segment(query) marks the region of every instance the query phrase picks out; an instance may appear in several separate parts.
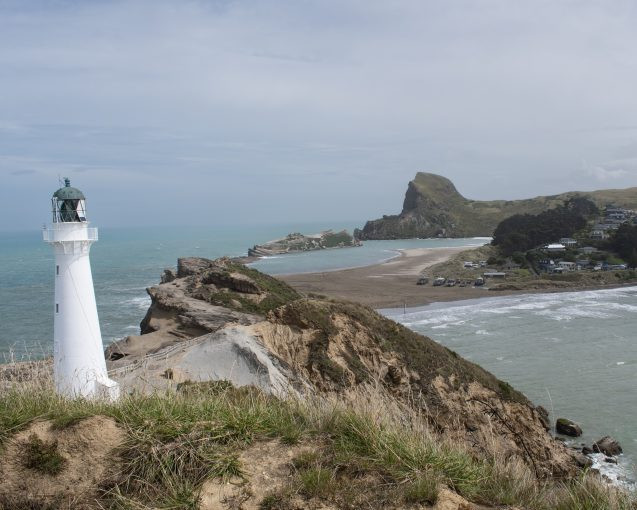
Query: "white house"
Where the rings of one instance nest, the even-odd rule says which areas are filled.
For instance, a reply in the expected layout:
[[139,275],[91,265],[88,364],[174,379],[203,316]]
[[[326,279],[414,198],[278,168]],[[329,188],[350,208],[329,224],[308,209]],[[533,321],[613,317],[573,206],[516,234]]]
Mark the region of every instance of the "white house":
[[547,251],[552,252],[564,252],[566,248],[564,244],[558,243],[551,243],[553,244],[548,244],[545,248]]

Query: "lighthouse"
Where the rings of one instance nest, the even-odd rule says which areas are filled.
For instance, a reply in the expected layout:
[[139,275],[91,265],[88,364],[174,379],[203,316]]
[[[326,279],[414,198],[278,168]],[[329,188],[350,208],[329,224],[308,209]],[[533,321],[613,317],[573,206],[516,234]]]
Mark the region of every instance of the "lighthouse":
[[52,196],[52,226],[43,230],[44,241],[52,245],[55,257],[54,342],[54,376],[56,389],[59,394],[69,397],[103,398],[116,399],[119,393],[119,385],[108,378],[98,317],[89,257],[90,246],[98,239],[97,228],[90,228],[86,216],[86,202],[84,194],[77,188],[71,187],[69,178],[64,178],[65,186],[57,190]]

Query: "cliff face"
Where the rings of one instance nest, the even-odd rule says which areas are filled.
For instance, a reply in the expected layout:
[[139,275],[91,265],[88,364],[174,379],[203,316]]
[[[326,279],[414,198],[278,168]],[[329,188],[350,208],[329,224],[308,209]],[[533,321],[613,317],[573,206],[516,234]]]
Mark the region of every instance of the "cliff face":
[[460,237],[491,236],[497,225],[503,220],[515,214],[536,214],[561,204],[577,195],[589,198],[599,206],[603,206],[609,203],[631,209],[637,208],[637,188],[630,188],[623,190],[604,190],[589,192],[569,192],[557,195],[537,197],[529,199],[509,201],[502,200],[490,201],[479,201],[467,199],[460,194],[449,179],[435,174],[419,172],[413,180],[409,182],[401,214],[385,216],[380,219],[368,221],[363,228],[355,231],[355,236],[361,240],[442,237]]
[[300,296],[283,282],[228,260],[180,259],[178,272],[165,274],[164,283],[149,289],[152,304],[142,324],[144,334],[111,346],[107,352],[113,375],[122,385],[140,391],[150,391],[185,382],[227,379],[239,386],[254,385],[269,393],[326,394],[344,395],[353,388],[379,384],[398,402],[426,416],[432,429],[446,438],[466,444],[478,455],[495,445],[509,457],[520,458],[540,476],[573,474],[586,461],[549,436],[546,411],[536,407],[521,394],[486,371],[432,340],[387,319],[368,308],[354,303]]

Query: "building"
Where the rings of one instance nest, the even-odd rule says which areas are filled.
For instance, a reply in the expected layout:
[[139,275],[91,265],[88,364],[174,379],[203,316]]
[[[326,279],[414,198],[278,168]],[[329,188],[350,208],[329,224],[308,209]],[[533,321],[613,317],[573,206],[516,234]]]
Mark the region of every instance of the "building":
[[563,244],[559,243],[553,243],[548,245],[544,248],[549,252],[554,253],[565,252],[566,248]]
[[577,240],[570,238],[561,238],[559,242],[563,245],[568,248],[573,247],[577,245]]
[[557,263],[557,267],[561,268],[564,271],[575,271],[577,267],[576,262],[560,261]]
[[52,196],[52,226],[43,230],[43,239],[52,246],[55,257],[54,279],[55,283],[54,312],[54,375],[56,392],[67,397],[103,398],[116,399],[119,393],[119,385],[108,378],[93,285],[89,256],[90,247],[98,238],[97,228],[90,228],[86,216],[86,201],[83,193],[78,189],[70,186],[70,180],[66,178],[64,187],[57,190]]
[[580,248],[578,251],[583,254],[589,255],[598,251],[597,248],[589,246],[587,246]]
[[595,229],[591,231],[590,235],[590,239],[595,240],[604,240],[608,238],[608,234],[607,234],[606,230]]

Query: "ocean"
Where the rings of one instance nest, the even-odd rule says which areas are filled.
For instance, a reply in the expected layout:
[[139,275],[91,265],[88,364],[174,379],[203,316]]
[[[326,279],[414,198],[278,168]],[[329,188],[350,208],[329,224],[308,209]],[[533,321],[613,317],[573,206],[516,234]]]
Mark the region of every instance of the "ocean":
[[[158,283],[163,269],[176,266],[178,256],[200,256],[210,258],[246,255],[250,246],[285,236],[291,232],[316,233],[327,228],[352,230],[363,223],[338,224],[296,223],[265,226],[217,227],[99,228],[99,241],[91,247],[91,262],[102,335],[105,345],[139,331],[139,324],[151,302],[144,289]],[[52,353],[54,260],[52,248],[43,242],[40,230],[30,232],[0,233],[0,362],[41,358]],[[325,271],[371,264],[396,256],[398,249],[419,247],[474,246],[484,244],[485,239],[431,239],[396,241],[370,241],[359,247],[326,250],[266,258],[254,263],[255,268],[273,274]]]
[[[609,290],[483,298],[453,303],[445,303],[407,310],[383,310],[384,314],[436,340],[482,366],[527,395],[532,401],[545,407],[553,418],[563,416],[578,422],[584,430],[584,437],[574,443],[589,442],[607,434],[618,439],[626,451],[618,470],[605,469],[612,476],[627,475],[637,458],[637,393],[635,389],[637,364],[637,287]],[[295,224],[241,227],[176,227],[100,229],[100,239],[91,249],[91,262],[104,344],[137,332],[150,301],[144,289],[158,283],[163,268],[174,267],[179,256],[217,257],[246,255],[248,247],[295,232],[313,233],[328,228],[351,230],[363,222],[338,224]],[[0,233],[0,362],[41,358],[52,353],[53,301],[53,256],[51,247],[42,242],[40,230],[20,233]],[[361,247],[271,257],[259,260],[253,267],[271,274],[325,271],[371,264],[396,256],[398,249],[420,247],[475,246],[485,244],[485,239],[430,239],[394,241],[368,241]]]

